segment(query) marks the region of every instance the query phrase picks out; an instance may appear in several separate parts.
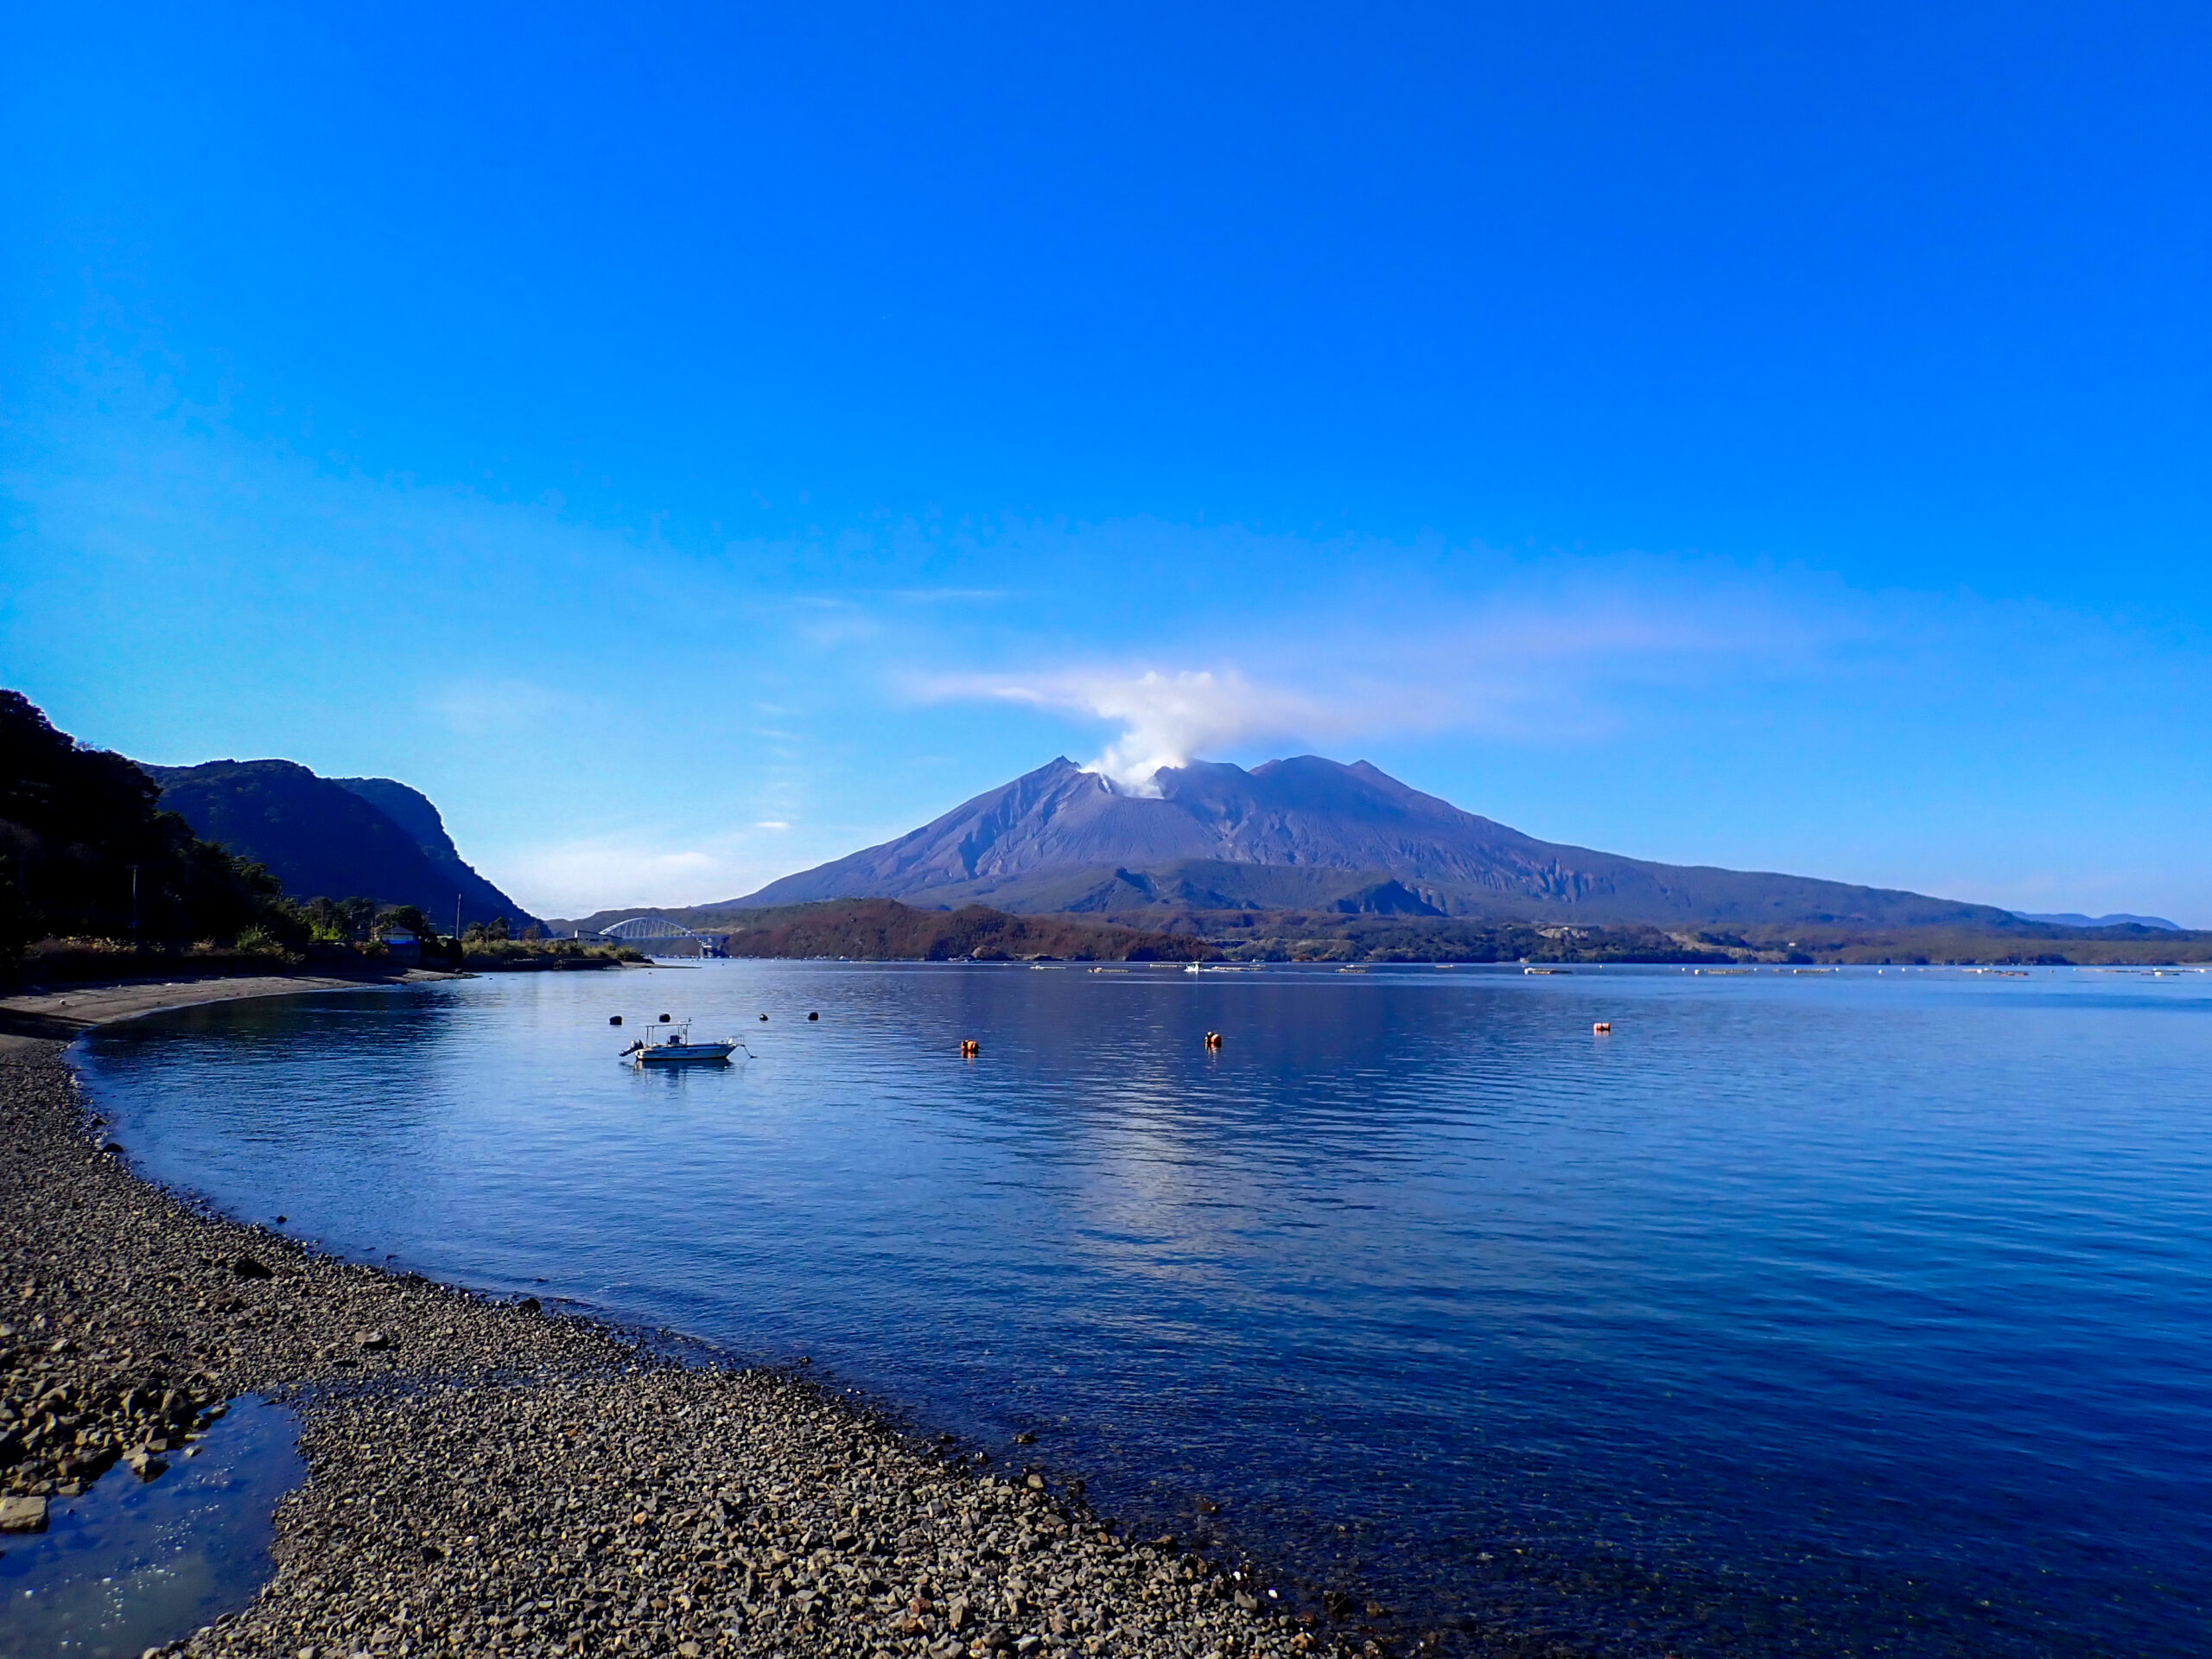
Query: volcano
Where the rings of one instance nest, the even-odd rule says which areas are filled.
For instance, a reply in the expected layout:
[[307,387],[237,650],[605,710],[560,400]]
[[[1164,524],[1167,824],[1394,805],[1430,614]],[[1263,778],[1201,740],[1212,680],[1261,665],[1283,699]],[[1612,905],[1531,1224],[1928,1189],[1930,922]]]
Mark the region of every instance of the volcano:
[[970,800],[901,837],[772,882],[728,906],[757,907],[867,896],[944,907],[977,902],[1025,913],[1177,910],[1312,909],[1554,923],[1761,925],[1815,923],[1893,927],[1946,925],[2018,929],[2018,920],[1999,908],[1788,874],[1668,865],[1539,840],[1410,787],[1363,760],[1347,765],[1308,754],[1252,767],[1199,761],[1157,772],[1144,793],[1126,791],[1062,758]]

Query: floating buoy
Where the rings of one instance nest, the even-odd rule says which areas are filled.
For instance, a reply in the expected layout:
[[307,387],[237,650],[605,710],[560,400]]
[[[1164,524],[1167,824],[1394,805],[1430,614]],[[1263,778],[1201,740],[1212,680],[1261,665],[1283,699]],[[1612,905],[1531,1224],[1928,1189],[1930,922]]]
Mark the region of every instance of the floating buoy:
[[960,1052],[963,1058],[974,1058],[980,1055],[980,1041],[970,1039],[964,1039],[961,1040]]
[[671,1016],[668,1014],[664,1013],[658,1017],[659,1023],[668,1023],[671,1022]]
[[610,1017],[608,1022],[611,1027],[619,1027],[622,1025],[623,1021],[622,1016],[618,1014]]
[[1612,1028],[1611,1021],[1599,1021],[1593,1023],[1592,1030],[1594,1034],[1610,1034]]
[[1210,1050],[1217,1050],[1221,1048],[1223,1041],[1221,1033],[1210,1031],[1205,1034],[1204,1042],[1205,1047]]
[[817,1011],[810,1011],[806,1017],[810,1021],[818,1021],[820,1016]]
[[765,1022],[768,1020],[769,1016],[765,1013],[761,1013],[758,1017],[760,1021]]

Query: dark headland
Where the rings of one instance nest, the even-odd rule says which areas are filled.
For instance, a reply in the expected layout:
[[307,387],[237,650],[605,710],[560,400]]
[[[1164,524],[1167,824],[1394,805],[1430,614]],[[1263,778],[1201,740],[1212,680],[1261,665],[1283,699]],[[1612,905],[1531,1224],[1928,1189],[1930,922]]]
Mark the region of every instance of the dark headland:
[[[0,1331],[0,1485],[11,1525],[36,1527],[46,1503],[90,1480],[157,1477],[224,1400],[251,1391],[290,1401],[301,1413],[308,1478],[276,1515],[274,1578],[250,1605],[162,1651],[272,1659],[423,1654],[906,1655],[1289,1655],[1334,1639],[1326,1619],[1298,1621],[1236,1567],[1123,1536],[1100,1523],[1039,1445],[1035,1464],[989,1462],[913,1436],[800,1376],[673,1359],[605,1325],[334,1260],[267,1230],[216,1217],[136,1178],[111,1145],[54,1038],[67,1027],[145,1011],[158,1000],[143,986],[109,996],[83,988],[0,1004],[0,1205],[9,1217]],[[167,988],[175,1003],[270,989],[265,981]]]

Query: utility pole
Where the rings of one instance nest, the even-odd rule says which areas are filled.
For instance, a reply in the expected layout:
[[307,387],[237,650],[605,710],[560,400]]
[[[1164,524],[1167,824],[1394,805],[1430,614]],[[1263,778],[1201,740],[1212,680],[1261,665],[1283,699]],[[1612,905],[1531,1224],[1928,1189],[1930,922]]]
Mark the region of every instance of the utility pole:
[[462,893],[456,892],[455,917],[453,935],[456,941],[460,940],[461,931],[461,913]]
[[140,867],[135,862],[131,867],[131,928],[134,949],[138,948],[140,941],[139,900]]

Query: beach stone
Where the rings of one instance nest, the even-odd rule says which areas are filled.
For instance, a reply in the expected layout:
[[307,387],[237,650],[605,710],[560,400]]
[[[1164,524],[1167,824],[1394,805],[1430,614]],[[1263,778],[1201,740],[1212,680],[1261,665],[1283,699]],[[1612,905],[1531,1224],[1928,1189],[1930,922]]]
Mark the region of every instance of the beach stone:
[[48,1499],[42,1497],[0,1497],[0,1532],[28,1533],[45,1531],[48,1524]]
[[371,1330],[357,1333],[354,1338],[356,1347],[364,1351],[385,1351],[392,1345],[385,1333],[380,1331]]
[[252,1256],[241,1255],[232,1260],[231,1268],[234,1276],[245,1280],[266,1281],[275,1278],[273,1269]]

